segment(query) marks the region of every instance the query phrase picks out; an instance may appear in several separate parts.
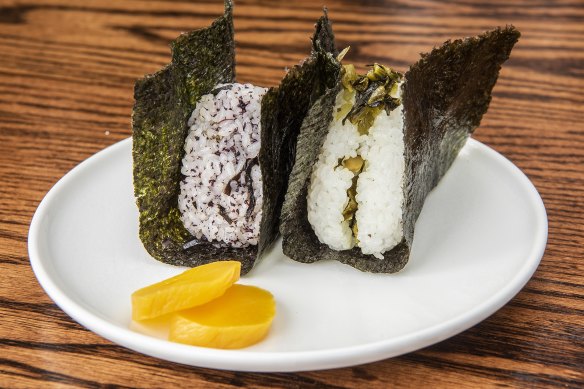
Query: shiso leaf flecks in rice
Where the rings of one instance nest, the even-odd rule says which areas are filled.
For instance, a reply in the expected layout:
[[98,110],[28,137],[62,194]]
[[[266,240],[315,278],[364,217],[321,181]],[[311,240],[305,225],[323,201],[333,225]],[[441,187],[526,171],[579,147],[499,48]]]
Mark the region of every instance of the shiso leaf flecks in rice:
[[182,221],[189,232],[198,239],[203,239],[209,242],[222,242],[238,248],[258,244],[263,201],[262,190],[262,181],[258,158],[260,147],[260,101],[267,89],[247,84],[218,85],[216,94],[209,94],[202,96],[188,122],[190,129],[184,145],[185,152],[181,172],[185,176],[180,185],[179,206]]
[[212,258],[244,257],[249,260],[244,265],[244,271],[250,269],[256,253],[246,252],[241,254],[225,248],[204,247],[201,251],[194,244],[185,249],[185,244],[192,241],[192,235],[185,229],[180,217],[177,199],[180,192],[181,162],[184,152],[184,143],[188,129],[186,123],[200,97],[210,92],[217,84],[233,82],[235,77],[235,47],[232,14],[232,1],[226,0],[224,15],[215,20],[210,27],[182,34],[171,43],[172,62],[161,70],[137,81],[134,90],[135,101],[132,115],[133,145],[133,174],[134,192],[139,212],[139,236],[149,254],[161,261],[175,265],[192,266],[206,263]]
[[[140,215],[140,238],[149,254],[162,262],[183,266],[196,266],[219,260],[234,259],[242,262],[242,274],[249,272],[257,259],[274,241],[278,231],[280,212],[293,162],[297,135],[311,103],[320,97],[336,78],[339,65],[325,60],[336,54],[333,34],[326,14],[318,20],[312,41],[313,45],[311,55],[288,72],[278,87],[271,88],[261,100],[261,147],[258,157],[262,180],[262,209],[258,244],[238,247],[222,242],[209,242],[204,239],[198,239],[184,227],[177,201],[180,191],[180,182],[184,177],[181,172],[185,141],[189,130],[187,122],[200,98],[212,92],[218,84],[235,82],[234,34],[232,16],[232,0],[226,0],[224,14],[209,27],[184,34],[172,42],[172,62],[162,70],[137,81],[135,85],[133,119],[133,167],[134,191]],[[261,192],[254,185],[254,192]]]

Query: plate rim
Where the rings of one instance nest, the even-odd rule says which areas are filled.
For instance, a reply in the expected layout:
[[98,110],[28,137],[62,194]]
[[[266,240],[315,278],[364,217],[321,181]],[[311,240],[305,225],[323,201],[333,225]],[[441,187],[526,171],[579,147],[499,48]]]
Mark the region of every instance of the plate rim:
[[481,322],[509,302],[529,280],[537,268],[545,251],[548,234],[548,220],[543,200],[528,177],[508,159],[490,147],[471,137],[464,147],[476,148],[486,153],[505,168],[526,190],[531,206],[535,211],[536,230],[534,243],[522,266],[505,286],[470,310],[440,323],[405,335],[357,345],[309,351],[269,352],[238,350],[222,350],[178,344],[149,336],[115,324],[93,313],[82,305],[75,302],[51,277],[39,246],[42,221],[46,215],[54,198],[72,181],[86,169],[131,143],[131,137],[109,146],[89,157],[63,176],[44,196],[33,216],[28,233],[28,249],[31,266],[38,281],[49,297],[68,315],[89,330],[119,345],[150,356],[187,365],[225,370],[257,372],[289,372],[338,368],[368,363],[408,353],[434,344],[451,337]]

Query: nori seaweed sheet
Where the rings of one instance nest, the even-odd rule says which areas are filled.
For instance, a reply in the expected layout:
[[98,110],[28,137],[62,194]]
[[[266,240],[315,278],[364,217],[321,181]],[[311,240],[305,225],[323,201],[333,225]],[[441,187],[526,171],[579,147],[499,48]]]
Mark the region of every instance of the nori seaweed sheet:
[[341,68],[335,58],[338,53],[335,47],[333,31],[325,8],[324,15],[318,20],[313,38],[311,55],[300,64],[291,68],[283,79],[279,87],[270,88],[262,100],[261,137],[261,146],[259,158],[263,182],[269,184],[264,186],[263,198],[264,204],[263,213],[273,214],[275,217],[262,217],[259,247],[260,253],[274,241],[278,234],[279,218],[287,187],[289,174],[294,164],[297,137],[304,118],[309,108],[327,89],[335,85]]
[[[204,252],[199,246],[184,250],[182,246],[193,238],[183,226],[177,201],[180,191],[181,163],[184,153],[184,144],[188,131],[186,123],[199,98],[208,93],[219,83],[233,82],[235,78],[234,34],[231,1],[225,1],[225,14],[214,21],[210,27],[183,34],[171,43],[172,59],[170,64],[163,69],[136,82],[134,93],[135,102],[132,119],[133,131],[133,171],[135,196],[140,216],[140,237],[147,251],[158,260],[175,265],[189,266],[206,262],[211,257],[228,258],[236,253],[227,247],[218,247],[207,244]],[[255,253],[247,249],[243,256],[252,258]],[[193,259],[193,255],[200,250],[202,254]]]
[[317,159],[326,136],[329,121],[321,118],[331,118],[336,95],[341,85],[329,90],[311,108],[305,119],[298,138],[296,161],[290,176],[288,189],[282,211],[280,230],[282,234],[284,254],[297,261],[308,263],[326,259],[333,259],[352,266],[362,271],[392,273],[401,270],[407,262],[414,236],[414,227],[427,195],[438,183],[450,166],[470,135],[478,125],[490,102],[492,89],[497,79],[502,63],[506,61],[520,34],[513,26],[494,30],[477,37],[447,42],[423,57],[406,72],[403,90],[405,159],[406,165],[404,189],[406,199],[403,211],[403,223],[404,239],[393,249],[385,253],[383,260],[361,253],[359,248],[342,251],[334,251],[318,240],[307,218],[307,194],[312,168]]
[[328,72],[323,66],[322,56],[335,54],[334,39],[326,14],[319,20],[313,40],[312,55],[300,65],[293,68],[284,78],[279,88],[271,88],[262,101],[262,145],[259,158],[263,179],[263,203],[259,245],[235,248],[223,243],[196,240],[183,226],[178,208],[184,142],[188,133],[187,120],[201,96],[211,92],[218,83],[235,82],[234,33],[232,15],[232,2],[228,0],[225,4],[225,13],[209,27],[182,35],[171,43],[172,61],[167,67],[136,82],[134,95],[133,132],[134,191],[140,215],[140,238],[149,254],[160,261],[174,265],[195,266],[214,261],[232,259],[242,261],[242,274],[251,270],[256,260],[276,237],[279,215],[286,187],[288,174],[293,162],[295,141],[303,118],[312,100],[317,98],[323,89],[320,85]]

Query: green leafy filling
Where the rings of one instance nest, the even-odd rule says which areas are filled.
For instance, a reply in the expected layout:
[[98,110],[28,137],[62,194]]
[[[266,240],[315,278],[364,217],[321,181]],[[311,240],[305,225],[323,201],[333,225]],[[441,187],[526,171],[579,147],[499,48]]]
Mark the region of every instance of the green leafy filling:
[[[341,77],[342,90],[344,103],[337,110],[335,120],[342,119],[343,125],[347,119],[356,126],[361,135],[367,135],[377,116],[384,110],[388,115],[401,104],[401,100],[397,97],[399,85],[402,75],[388,67],[376,63],[369,65],[370,69],[366,74],[358,75],[353,64],[343,65]],[[343,166],[354,173],[351,187],[347,190],[348,202],[343,211],[343,219],[349,223],[352,233],[358,245],[358,229],[355,215],[359,206],[356,200],[357,184],[360,173],[365,169],[365,162],[359,154],[355,157],[339,161],[339,166]],[[349,50],[348,46],[338,55],[337,60],[341,61]],[[351,103],[354,94],[355,102]]]
[[[367,134],[369,129],[373,124],[375,119],[380,112],[385,111],[389,115],[391,111],[398,107],[401,103],[400,99],[396,97],[398,92],[399,84],[403,77],[400,73],[395,71],[390,68],[379,64],[375,63],[370,66],[369,70],[366,74],[358,75],[353,64],[343,65],[341,82],[344,90],[349,93],[355,93],[355,102],[343,118],[343,125],[347,119],[356,126],[360,134]],[[339,56],[339,61],[343,58],[349,48],[346,48]],[[345,112],[347,108],[344,105],[339,112]]]

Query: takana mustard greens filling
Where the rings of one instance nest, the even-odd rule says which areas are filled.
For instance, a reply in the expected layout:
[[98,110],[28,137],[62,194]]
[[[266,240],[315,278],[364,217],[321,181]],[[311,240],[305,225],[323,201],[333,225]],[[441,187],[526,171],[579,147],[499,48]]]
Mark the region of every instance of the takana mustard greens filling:
[[[342,92],[345,103],[336,111],[335,120],[342,120],[343,125],[347,119],[356,126],[360,135],[367,135],[377,116],[384,110],[388,115],[401,104],[401,99],[397,97],[399,86],[403,76],[389,67],[376,63],[367,65],[370,69],[364,74],[358,74],[353,64],[342,65],[341,83],[343,88]],[[349,221],[349,226],[358,245],[358,229],[355,215],[359,206],[356,199],[358,178],[365,166],[365,162],[361,155],[356,156],[339,160],[339,164],[351,171],[354,175],[351,187],[347,190],[348,202],[342,213],[345,221]],[[343,59],[350,47],[346,47],[337,57],[339,63]]]

